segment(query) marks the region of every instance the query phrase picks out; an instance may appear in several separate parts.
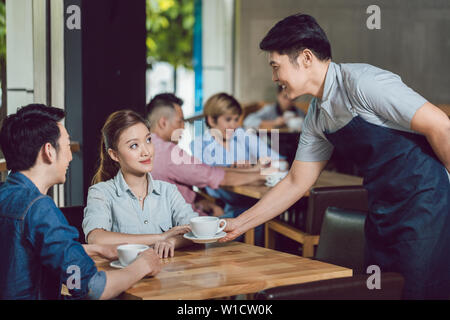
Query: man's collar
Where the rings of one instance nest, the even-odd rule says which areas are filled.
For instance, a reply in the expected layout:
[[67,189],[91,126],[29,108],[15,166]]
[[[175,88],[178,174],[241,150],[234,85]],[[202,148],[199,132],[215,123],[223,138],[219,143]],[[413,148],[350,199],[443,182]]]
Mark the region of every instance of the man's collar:
[[41,193],[37,186],[26,176],[23,173],[19,172],[11,172],[7,179],[7,181],[15,183],[20,184],[28,188],[33,190],[37,190],[40,194]]
[[328,111],[330,111],[331,105],[330,105],[335,85],[336,79],[336,69],[337,65],[333,62],[330,62],[327,72],[324,84],[324,88],[322,96],[322,99],[317,99],[317,101],[322,108]]

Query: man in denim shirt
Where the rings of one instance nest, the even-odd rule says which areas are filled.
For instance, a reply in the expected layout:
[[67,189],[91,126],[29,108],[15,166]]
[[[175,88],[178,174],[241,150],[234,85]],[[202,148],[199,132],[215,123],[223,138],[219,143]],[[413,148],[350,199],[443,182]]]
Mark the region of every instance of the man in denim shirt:
[[114,246],[82,245],[76,241],[78,234],[77,230],[69,225],[66,219],[50,197],[45,195],[53,185],[65,182],[65,174],[72,158],[69,135],[60,121],[66,116],[63,110],[42,105],[30,105],[5,119],[0,132],[0,145],[5,156],[10,174],[4,184],[0,186],[0,250],[3,262],[0,266],[0,299],[61,299],[62,284],[66,284],[72,298],[107,299],[114,297],[148,274],[155,275],[161,269],[158,257],[150,248],[126,268],[113,272],[99,272],[89,255],[101,255],[107,258],[117,258],[117,251]]

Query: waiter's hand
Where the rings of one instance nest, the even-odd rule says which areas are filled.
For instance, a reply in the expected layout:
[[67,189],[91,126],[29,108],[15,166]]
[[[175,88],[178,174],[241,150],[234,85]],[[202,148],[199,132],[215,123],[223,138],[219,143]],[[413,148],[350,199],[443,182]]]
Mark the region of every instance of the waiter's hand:
[[237,219],[233,218],[229,219],[225,219],[227,223],[226,227],[224,230],[227,234],[227,235],[219,240],[219,242],[226,242],[234,240],[236,238],[245,232],[245,231],[240,228],[237,222]]

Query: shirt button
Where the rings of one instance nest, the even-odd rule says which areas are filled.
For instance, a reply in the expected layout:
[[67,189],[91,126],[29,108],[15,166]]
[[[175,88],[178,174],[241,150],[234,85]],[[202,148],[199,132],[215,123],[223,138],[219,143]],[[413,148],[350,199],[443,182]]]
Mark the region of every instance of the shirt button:
[[145,219],[144,224],[148,224],[148,220],[146,220]]

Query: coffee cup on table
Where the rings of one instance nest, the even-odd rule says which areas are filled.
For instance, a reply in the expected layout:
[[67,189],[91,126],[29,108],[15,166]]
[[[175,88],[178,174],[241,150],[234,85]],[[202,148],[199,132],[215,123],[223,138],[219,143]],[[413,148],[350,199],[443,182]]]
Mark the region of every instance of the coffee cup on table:
[[117,250],[120,264],[123,266],[127,266],[133,262],[135,261],[139,254],[140,253],[149,249],[149,246],[140,244],[128,244],[124,245],[117,246]]
[[211,238],[225,229],[226,225],[226,221],[217,217],[195,217],[190,220],[190,224],[192,232],[196,238]]

